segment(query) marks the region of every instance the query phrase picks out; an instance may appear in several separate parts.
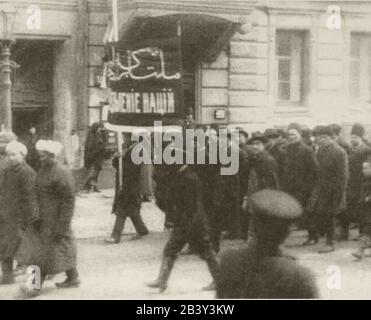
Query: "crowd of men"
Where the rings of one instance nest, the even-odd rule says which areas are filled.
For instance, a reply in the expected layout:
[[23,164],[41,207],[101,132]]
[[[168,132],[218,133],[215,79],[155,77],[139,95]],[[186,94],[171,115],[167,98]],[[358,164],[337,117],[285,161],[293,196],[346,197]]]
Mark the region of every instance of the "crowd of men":
[[[232,138],[232,133],[223,138],[217,133],[209,136],[205,148],[206,156],[212,139],[227,139],[226,149],[238,148],[239,169],[236,175],[220,175],[220,168],[224,165],[194,164],[154,165],[153,177],[156,187],[154,192],[157,206],[165,213],[167,226],[171,226],[173,230],[164,250],[158,279],[146,285],[164,291],[178,255],[188,243],[190,250],[206,261],[213,281],[206,289],[215,289],[219,298],[280,298],[313,298],[318,296],[311,273],[283,254],[279,247],[288,235],[291,223],[308,232],[308,237],[303,246],[315,245],[325,235],[325,240],[318,253],[328,253],[335,250],[335,241],[348,240],[350,227],[354,224],[359,230],[360,247],[353,255],[358,259],[363,259],[365,250],[371,246],[371,145],[365,137],[365,129],[360,123],[352,126],[349,145],[343,139],[339,125],[318,126],[312,130],[291,123],[286,130],[267,129],[264,133],[256,132],[251,135],[239,128],[238,146]],[[2,271],[0,284],[14,284],[14,260],[20,265],[36,265],[40,267],[41,283],[50,275],[66,271],[67,278],[64,282],[57,284],[58,288],[76,287],[80,284],[76,264],[76,246],[71,227],[75,197],[74,181],[70,172],[59,164],[57,159],[63,147],[55,141],[38,140],[27,149],[12,134],[0,134],[3,141],[0,150],[0,195],[2,206],[0,210],[0,256]],[[109,242],[118,244],[127,218],[131,219],[137,231],[136,240],[149,233],[140,215],[143,192],[140,184],[143,167],[132,162],[132,152],[137,142],[126,139],[126,153],[114,156],[113,165],[117,170],[116,191],[112,211],[117,217]],[[98,126],[93,126],[86,159],[88,171],[87,190],[97,191],[97,178],[101,165],[100,154],[89,150],[104,150]],[[222,238],[246,240],[247,246],[238,250],[229,250],[218,257]],[[27,296],[39,295],[40,288],[24,287]],[[335,231],[338,223],[341,231],[338,237]],[[181,150],[185,160],[189,150]],[[120,171],[122,184],[118,185]],[[195,148],[201,147],[194,141]]]
[[[241,133],[240,146],[243,156],[242,167],[240,173],[241,197],[244,197],[241,214],[242,217],[249,213],[246,206],[250,194],[262,189],[276,189],[284,191],[296,198],[301,204],[305,212],[304,218],[297,222],[298,226],[308,230],[308,238],[302,245],[312,245],[317,243],[322,235],[326,235],[326,242],[319,248],[319,253],[327,253],[335,250],[335,240],[348,240],[350,226],[355,224],[359,229],[359,235],[356,240],[361,239],[364,247],[368,241],[367,225],[369,194],[369,173],[367,169],[371,160],[371,153],[370,144],[365,137],[365,128],[360,124],[354,124],[351,130],[350,141],[348,145],[341,136],[341,127],[335,124],[326,126],[318,126],[312,130],[306,129],[297,124],[290,124],[285,132],[272,129],[266,130],[264,134],[257,133],[246,142],[247,133]],[[341,230],[338,238],[335,233],[337,223]],[[361,250],[353,255],[361,258]]]

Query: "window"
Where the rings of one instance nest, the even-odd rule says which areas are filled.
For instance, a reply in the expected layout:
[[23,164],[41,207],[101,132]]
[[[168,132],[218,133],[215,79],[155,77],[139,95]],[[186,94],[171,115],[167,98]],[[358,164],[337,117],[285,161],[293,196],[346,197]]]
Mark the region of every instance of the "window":
[[351,100],[370,101],[371,99],[371,35],[362,33],[351,33],[350,54],[350,89],[349,87]]
[[289,30],[277,30],[276,37],[276,67],[277,101],[285,104],[289,103],[300,104],[304,102],[306,95],[308,80],[307,82],[308,68],[308,59],[307,32],[303,31]]

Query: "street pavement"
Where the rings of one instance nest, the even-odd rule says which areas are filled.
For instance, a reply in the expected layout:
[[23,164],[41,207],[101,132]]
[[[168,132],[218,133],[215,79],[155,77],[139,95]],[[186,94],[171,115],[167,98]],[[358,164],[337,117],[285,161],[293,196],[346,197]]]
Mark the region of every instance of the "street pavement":
[[[109,234],[113,224],[113,217],[110,213],[113,199],[113,190],[106,190],[100,194],[78,195],[73,225],[78,244],[78,269],[80,273],[82,283],[80,288],[59,290],[55,288],[54,283],[64,280],[64,275],[58,275],[52,280],[46,281],[41,296],[35,298],[40,300],[47,299],[125,299],[129,300],[142,299],[183,299],[187,300],[200,299],[214,299],[214,292],[204,292],[201,288],[210,283],[211,278],[207,270],[206,263],[196,256],[190,255],[181,255],[177,261],[169,282],[169,287],[165,293],[160,294],[155,290],[146,287],[144,283],[156,279],[161,260],[162,251],[170,233],[163,230],[164,215],[153,203],[143,203],[142,216],[150,231],[150,235],[135,241],[130,238],[135,234],[134,229],[130,221],[126,224],[121,244],[115,245],[106,244],[104,240]],[[301,243],[305,240],[305,231],[293,231],[282,248],[285,253],[295,256],[301,264],[311,269],[315,275],[321,299],[371,299],[371,257],[358,262],[350,255],[357,247],[358,243],[354,241],[343,242],[337,244],[337,250],[333,253],[322,255],[317,253],[320,244],[310,247],[302,247]],[[25,281],[25,276],[19,276],[15,285],[0,287],[0,299],[19,299],[19,286]],[[242,245],[240,241],[230,241],[224,240],[221,250]]]

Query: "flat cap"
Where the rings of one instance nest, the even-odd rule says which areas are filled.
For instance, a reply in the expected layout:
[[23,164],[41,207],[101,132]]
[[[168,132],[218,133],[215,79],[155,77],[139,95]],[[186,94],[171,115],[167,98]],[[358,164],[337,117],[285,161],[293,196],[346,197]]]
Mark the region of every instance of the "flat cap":
[[252,195],[251,200],[251,207],[254,213],[258,215],[262,215],[274,218],[285,220],[293,220],[301,216],[303,212],[303,209],[299,202],[293,197],[286,193],[281,191],[273,190],[266,189],[258,192]]

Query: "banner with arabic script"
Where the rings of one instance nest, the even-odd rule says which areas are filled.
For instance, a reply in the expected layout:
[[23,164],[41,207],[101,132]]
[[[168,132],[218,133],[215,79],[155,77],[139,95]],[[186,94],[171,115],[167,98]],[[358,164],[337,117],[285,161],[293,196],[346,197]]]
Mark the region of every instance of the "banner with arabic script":
[[149,40],[139,43],[132,44],[125,41],[121,42],[115,57],[108,65],[107,76],[111,90],[116,93],[116,99],[115,104],[116,112],[141,113],[183,113],[182,94],[182,64],[180,42],[178,38],[170,38],[172,39]]

